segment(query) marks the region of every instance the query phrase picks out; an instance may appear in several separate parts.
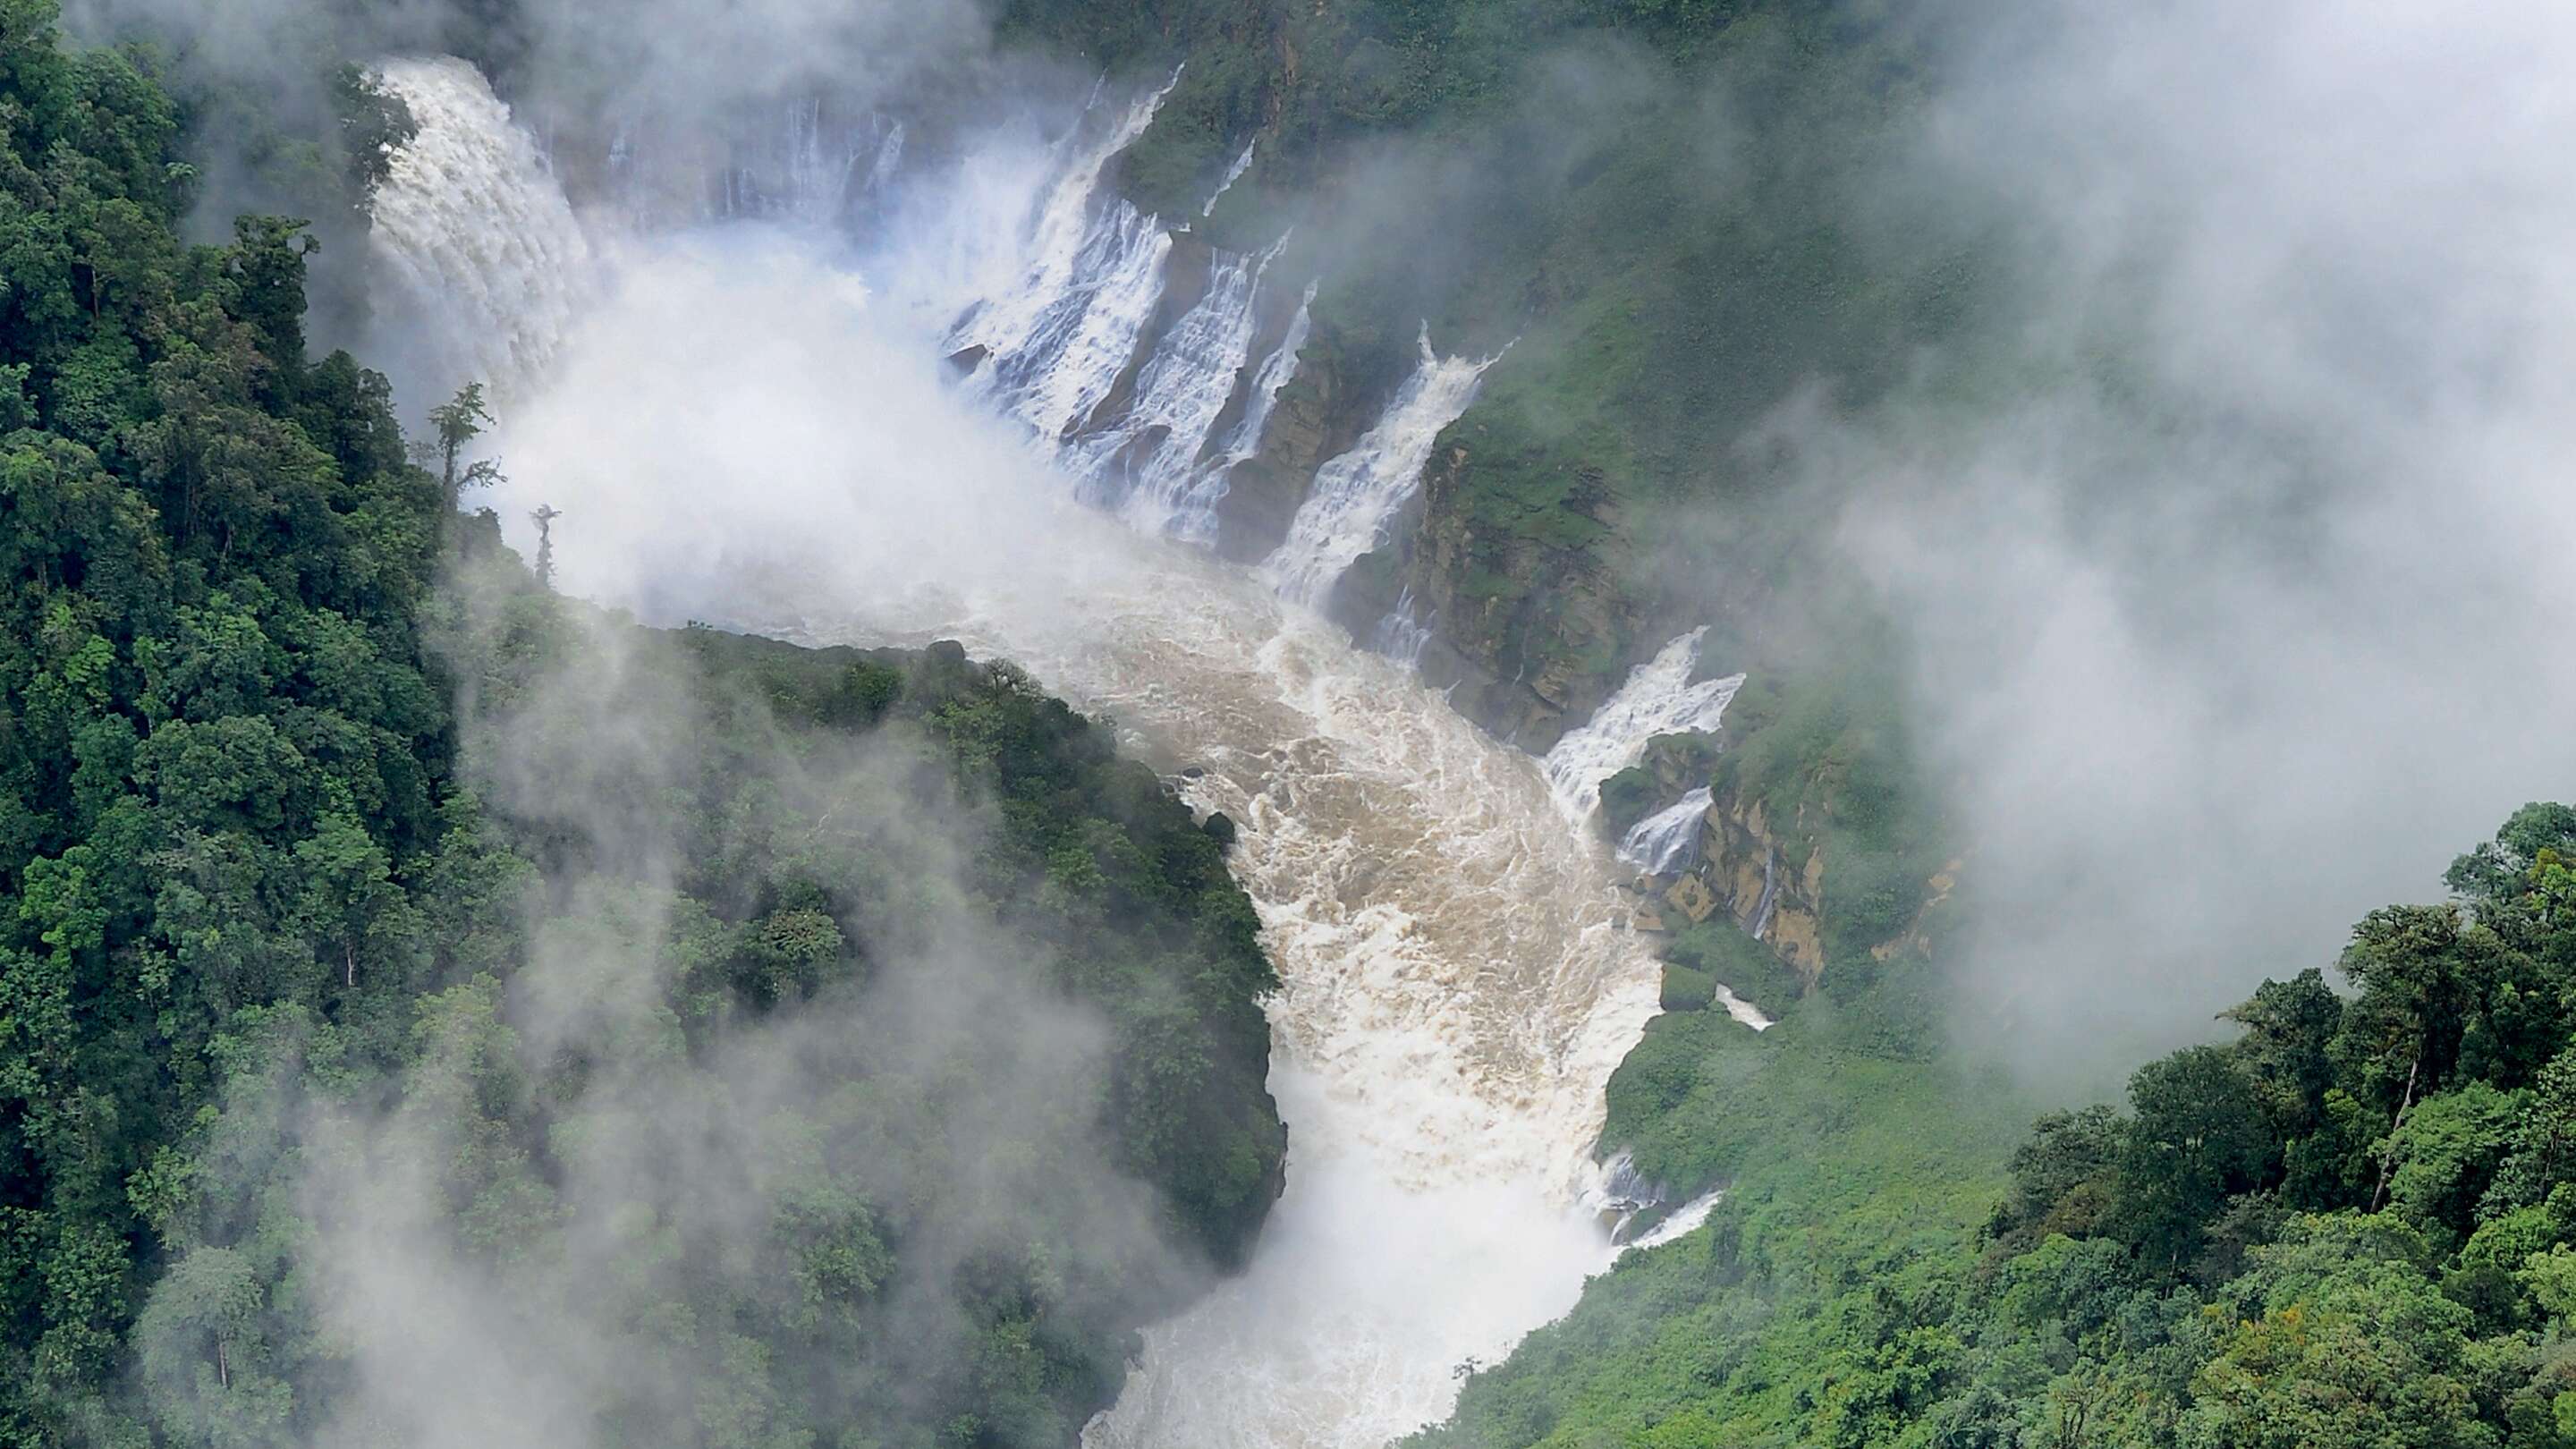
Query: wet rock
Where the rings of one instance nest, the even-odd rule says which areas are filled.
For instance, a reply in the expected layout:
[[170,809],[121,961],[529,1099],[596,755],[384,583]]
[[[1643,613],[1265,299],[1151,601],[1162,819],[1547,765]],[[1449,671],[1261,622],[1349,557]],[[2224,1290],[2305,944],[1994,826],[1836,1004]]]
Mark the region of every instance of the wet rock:
[[1811,987],[1825,970],[1820,923],[1827,864],[1821,846],[1807,847],[1803,859],[1793,859],[1793,842],[1784,840],[1759,801],[1746,802],[1731,790],[1720,791],[1714,798],[1703,837],[1702,862],[1693,876],[1743,930],[1756,934]]
[[1664,892],[1664,900],[1694,924],[1707,920],[1717,909],[1720,903],[1716,895],[1696,876],[1683,876]]
[[1163,261],[1163,287],[1154,312],[1137,335],[1136,345],[1108,392],[1087,416],[1068,420],[1065,434],[1070,437],[1098,431],[1127,412],[1134,400],[1140,373],[1172,326],[1206,296],[1212,273],[1212,251],[1206,242],[1184,231],[1171,234],[1172,244]]

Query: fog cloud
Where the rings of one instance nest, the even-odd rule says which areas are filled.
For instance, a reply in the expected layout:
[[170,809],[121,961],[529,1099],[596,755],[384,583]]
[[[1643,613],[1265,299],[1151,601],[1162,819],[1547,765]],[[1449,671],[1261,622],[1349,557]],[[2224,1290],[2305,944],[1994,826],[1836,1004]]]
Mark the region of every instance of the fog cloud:
[[1952,76],[1910,164],[2006,219],[2015,313],[2001,355],[1943,357],[1881,415],[1810,434],[1807,463],[1855,489],[1845,541],[1920,646],[1918,690],[1937,765],[1957,797],[1982,904],[1970,958],[1979,1026],[2056,1065],[2105,1059],[2105,1033],[2152,1045],[2197,1029],[2259,979],[2330,961],[2345,926],[2372,904],[2435,894],[2440,868],[2526,799],[2566,793],[2576,746],[2560,725],[2576,701],[2576,666],[2555,616],[2576,522],[2566,471],[2576,426],[2576,200],[2563,160],[2576,115],[2576,15],[2543,3],[2436,12],[2397,4],[2240,6],[2195,1],[1979,28],[1951,54]]
[[[666,639],[576,611],[559,639],[561,665],[470,702],[466,757],[485,804],[546,866],[517,892],[522,957],[504,983],[487,976],[420,1001],[413,1059],[394,1082],[351,1079],[337,1066],[339,1026],[276,1018],[243,1028],[222,1116],[206,1132],[197,1198],[173,1237],[182,1246],[138,1333],[153,1412],[175,1429],[302,1424],[314,1444],[577,1445],[665,1438],[754,1443],[799,1399],[899,1439],[975,1372],[992,1293],[1052,1294],[1041,1331],[1083,1336],[1178,1296],[1208,1271],[1196,1253],[1169,1240],[1154,1193],[1115,1168],[1097,1116],[1109,1092],[1109,1029],[1051,983],[1048,943],[999,927],[962,885],[995,820],[960,803],[940,766],[897,726],[861,739],[788,734],[751,719],[751,761],[732,760],[719,821],[699,820],[710,733],[745,730],[701,704],[685,652]],[[743,1011],[708,972],[740,944],[688,889],[746,858],[810,871],[863,910],[838,919],[866,967],[766,1016]],[[467,589],[464,665],[483,671],[528,621],[525,600]]]

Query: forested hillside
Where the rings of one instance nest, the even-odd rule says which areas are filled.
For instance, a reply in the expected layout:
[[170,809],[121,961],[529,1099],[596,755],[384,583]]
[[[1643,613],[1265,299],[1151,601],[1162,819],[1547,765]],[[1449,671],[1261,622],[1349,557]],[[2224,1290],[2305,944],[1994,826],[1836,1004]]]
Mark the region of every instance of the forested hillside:
[[[1267,965],[1219,842],[1106,735],[1006,666],[928,653],[810,653],[700,630],[658,635],[553,597],[454,503],[475,474],[408,452],[385,380],[344,354],[307,356],[302,226],[247,218],[227,248],[183,245],[174,227],[194,198],[182,117],[135,57],[59,46],[50,0],[10,0],[0,30],[0,552],[8,589],[0,668],[0,1438],[12,1444],[345,1442],[481,1431],[714,1444],[807,1444],[864,1423],[876,1444],[1058,1444],[1115,1389],[1138,1327],[1241,1258],[1280,1184],[1284,1134],[1265,1090]],[[352,125],[400,122],[352,90]]]
[[2043,1115],[2001,1171],[1994,1088],[1936,1063],[1892,1064],[1827,1016],[1808,1013],[1766,1041],[1651,1042],[1625,1069],[1613,1112],[1662,1143],[1655,1168],[1734,1187],[1703,1233],[1622,1263],[1568,1320],[1533,1335],[1507,1365],[1470,1382],[1456,1422],[1418,1443],[1504,1449],[1527,1445],[2188,1446],[2192,1449],[2553,1449],[2576,1442],[2576,1295],[2576,1160],[2568,1146],[2576,1065],[2569,1020],[2576,923],[2568,909],[2576,810],[2534,804],[2450,870],[2451,903],[2381,909],[2359,923],[2335,970],[2270,981],[2227,1017],[2236,1035],[2151,1062],[2132,1077],[2127,1107]]

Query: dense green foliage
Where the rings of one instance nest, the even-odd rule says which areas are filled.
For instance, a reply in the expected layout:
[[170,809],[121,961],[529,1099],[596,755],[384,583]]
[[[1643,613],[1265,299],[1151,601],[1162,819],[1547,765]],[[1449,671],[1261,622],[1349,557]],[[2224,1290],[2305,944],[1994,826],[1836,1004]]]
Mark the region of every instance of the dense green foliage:
[[229,247],[183,245],[182,115],[132,57],[59,48],[50,0],[0,0],[0,864],[0,1443],[315,1443],[393,1432],[435,1400],[575,1434],[714,1444],[1058,1444],[1114,1388],[1138,1325],[1241,1254],[1278,1188],[1284,1135],[1264,1089],[1268,968],[1216,842],[1106,735],[1006,667],[926,655],[805,652],[697,631],[661,637],[566,606],[536,584],[407,452],[383,377],[304,347],[306,243],[296,223],[246,218]]
[[0,1419],[17,1442],[47,1442],[58,1405],[111,1382],[157,1247],[132,1196],[139,1175],[215,1087],[214,1035],[241,1008],[287,999],[362,1016],[403,1002],[435,928],[392,882],[437,866],[451,750],[444,706],[425,660],[418,615],[437,564],[436,488],[406,463],[381,380],[340,356],[308,364],[301,347],[300,249],[289,225],[247,221],[231,249],[182,247],[171,228],[184,201],[174,113],[150,80],[117,54],[59,54],[44,3],[0,6],[0,453],[0,524],[9,617],[1,649],[0,898],[8,903],[0,946],[0,1305]]
[[2127,1105],[2042,1116],[1997,1184],[1995,1123],[2009,1104],[1933,1063],[1888,1058],[1870,1024],[1821,1000],[1757,1043],[1703,1013],[1661,1020],[1612,1087],[1612,1140],[1636,1140],[1639,1166],[1689,1192],[1722,1181],[1732,1189],[1706,1230],[1622,1264],[1572,1316],[1469,1385],[1456,1423],[1422,1442],[1494,1449],[1535,1444],[1912,1446],[2550,1449],[2576,1442],[2576,1297],[2567,1290],[2576,1253],[2576,874],[2576,808],[2535,804],[2452,869],[2453,904],[2384,908],[2363,919],[2338,964],[2344,991],[2314,970],[2266,985],[2230,1013],[2235,1039],[2177,1052],[2136,1072]]
[[[459,660],[477,707],[467,757],[489,774],[481,826],[447,986],[411,999],[398,1046],[380,1050],[339,1019],[289,1003],[237,1012],[217,1039],[222,1096],[150,1170],[170,1265],[134,1332],[158,1426],[180,1443],[247,1433],[296,1441],[349,1417],[451,1424],[561,1401],[616,1440],[721,1444],[1059,1445],[1117,1389],[1139,1325],[1243,1253],[1280,1185],[1285,1134],[1264,1090],[1268,966],[1216,842],[1093,725],[1004,665],[974,665],[952,646],[923,655],[807,650],[704,631],[660,637],[582,618],[505,566],[502,586],[470,596]],[[470,1347],[411,1309],[421,1272],[452,1276],[474,1340],[501,1343],[538,1388],[486,1385],[491,1368],[415,1376],[413,1362],[473,1362]],[[581,1361],[599,1353],[622,1366],[585,1384]]]

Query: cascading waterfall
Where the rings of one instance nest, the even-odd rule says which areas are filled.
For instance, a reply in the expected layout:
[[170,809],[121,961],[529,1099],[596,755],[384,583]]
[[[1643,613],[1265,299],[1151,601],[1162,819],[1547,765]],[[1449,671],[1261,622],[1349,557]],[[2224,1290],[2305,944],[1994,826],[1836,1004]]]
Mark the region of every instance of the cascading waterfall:
[[898,120],[873,114],[834,124],[821,97],[805,97],[780,104],[779,121],[756,152],[723,170],[715,219],[749,218],[787,220],[809,225],[830,226],[844,222],[855,205],[889,184],[901,160],[906,127]]
[[1067,161],[1038,206],[1029,234],[1029,262],[1013,290],[975,306],[954,328],[947,342],[952,353],[982,353],[965,385],[1030,425],[1043,446],[1054,447],[1107,396],[1128,364],[1161,295],[1170,238],[1159,223],[1119,196],[1099,197],[1100,180],[1109,161],[1144,132],[1179,76],[1128,107],[1114,126],[1077,127],[1065,142]]
[[[1692,683],[1705,627],[1675,638],[1651,660],[1639,666],[1584,726],[1567,733],[1540,763],[1560,812],[1584,829],[1599,808],[1599,791],[1605,780],[1640,761],[1654,738],[1671,733],[1716,731],[1726,707],[1745,680],[1742,674]],[[1713,799],[1713,791],[1702,787],[1628,831],[1620,843],[1617,855],[1660,876],[1685,868]],[[1768,1030],[1774,1020],[1720,982],[1715,987],[1716,1003],[1737,1021],[1756,1030]],[[1768,865],[1761,924],[1766,924],[1771,892]]]
[[1726,707],[1745,680],[1742,674],[1692,683],[1705,626],[1672,640],[1651,660],[1637,668],[1585,725],[1566,734],[1544,759],[1544,769],[1566,811],[1577,819],[1588,819],[1598,804],[1600,786],[1611,776],[1640,762],[1654,737],[1673,733],[1712,732],[1718,728]]
[[[540,354],[555,359],[497,440],[514,462],[498,503],[510,521],[542,498],[586,523],[563,553],[564,587],[662,619],[706,618],[819,642],[953,638],[1021,662],[1052,688],[1114,717],[1151,759],[1198,767],[1185,793],[1239,823],[1231,864],[1255,903],[1282,986],[1267,1006],[1275,1039],[1273,1083],[1292,1133],[1289,1185],[1247,1270],[1176,1319],[1154,1327],[1119,1404],[1085,1431],[1091,1449],[1370,1449],[1449,1411],[1462,1359],[1495,1359],[1529,1329],[1563,1312],[1616,1251],[1582,1209],[1603,1191],[1593,1156],[1607,1079],[1655,1011],[1660,972],[1598,843],[1566,823],[1552,776],[1475,728],[1401,668],[1200,551],[1176,547],[1061,502],[1069,490],[942,376],[900,300],[871,297],[830,247],[743,223],[709,236],[629,239],[613,286]],[[1427,360],[1416,396],[1381,425],[1375,457],[1411,452],[1408,479],[1484,364]],[[493,177],[402,169],[379,204],[469,230],[509,224],[476,211]],[[503,111],[422,107],[423,146],[516,157]],[[414,266],[463,244],[418,226],[377,240]],[[1294,366],[1296,328],[1263,373]],[[611,424],[634,415],[667,420],[649,433]],[[1074,245],[1068,269],[1106,260]]]
[[1687,865],[1693,857],[1714,796],[1711,788],[1704,786],[1689,792],[1673,805],[1637,822],[1625,833],[1616,850],[1619,857],[1655,876],[1675,874]]
[[1778,861],[1777,847],[1773,846],[1765,851],[1763,882],[1749,933],[1756,941],[1766,940],[1776,907],[1777,893],[1776,873]]
[[906,125],[898,120],[891,124],[873,160],[863,188],[869,196],[881,195],[890,188],[903,163],[907,133]]
[[1725,1196],[1722,1190],[1710,1192],[1675,1209],[1653,1227],[1625,1245],[1629,1251],[1646,1250],[1676,1240],[1705,1223]]
[[1496,359],[1441,358],[1432,348],[1426,324],[1420,338],[1420,361],[1379,422],[1351,449],[1321,466],[1285,540],[1263,565],[1284,597],[1312,606],[1321,605],[1345,570],[1383,541],[1387,527],[1417,488],[1439,433],[1466,411],[1484,372]]
[[1293,380],[1311,325],[1311,306],[1318,288],[1318,283],[1309,280],[1279,344],[1254,376],[1244,414],[1219,447],[1219,456],[1207,466],[1200,480],[1194,486],[1194,496],[1204,500],[1202,507],[1211,521],[1225,496],[1233,470],[1258,455],[1280,392]]
[[[1116,195],[1100,195],[1105,164],[1149,125],[1168,87],[1141,100],[1089,145],[1066,141],[1056,174],[1038,204],[1020,279],[1002,295],[973,305],[946,339],[952,353],[976,358],[965,386],[1029,425],[1042,450],[1079,478],[1086,500],[1122,511],[1137,528],[1200,543],[1213,540],[1229,471],[1257,451],[1262,428],[1305,340],[1311,284],[1280,347],[1255,376],[1244,416],[1222,446],[1212,448],[1212,431],[1236,391],[1257,330],[1259,289],[1288,238],[1255,255],[1213,252],[1206,292],[1153,343],[1121,412],[1105,420],[1096,416],[1138,354],[1163,294],[1171,240],[1159,221]],[[1251,165],[1248,145],[1217,190],[1219,196]]]
[[1418,670],[1421,656],[1432,636],[1431,626],[1415,619],[1412,590],[1408,584],[1401,592],[1395,609],[1381,619],[1372,634],[1369,645],[1372,650],[1401,664],[1409,670]]
[[1202,219],[1211,217],[1218,203],[1222,198],[1248,170],[1253,160],[1257,139],[1246,144],[1243,150],[1230,165],[1219,184],[1211,194],[1201,211]]
[[1042,445],[1053,449],[1094,413],[1134,357],[1139,339],[1161,298],[1171,238],[1158,221],[1121,199],[1112,203],[1103,224],[1087,235],[1071,275],[1078,279],[1037,313],[1028,335],[1015,350],[992,353],[968,380],[968,392],[985,394],[1028,425]]
[[593,251],[540,150],[473,65],[450,57],[390,60],[376,69],[377,82],[407,105],[419,125],[419,136],[388,158],[389,174],[373,200],[371,247],[392,292],[376,299],[386,327],[403,341],[393,352],[418,354],[424,339],[439,344],[419,365],[438,398],[469,380],[485,382],[496,401],[506,401],[542,372],[596,278]]
[[1255,299],[1262,276],[1286,244],[1285,237],[1256,257],[1216,253],[1205,296],[1170,329],[1139,374],[1134,399],[1116,422],[1066,448],[1062,462],[1087,475],[1086,494],[1119,510],[1141,529],[1201,541],[1215,533],[1211,476],[1198,462],[1247,362],[1257,322]]

